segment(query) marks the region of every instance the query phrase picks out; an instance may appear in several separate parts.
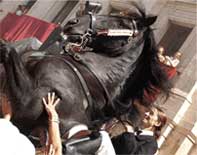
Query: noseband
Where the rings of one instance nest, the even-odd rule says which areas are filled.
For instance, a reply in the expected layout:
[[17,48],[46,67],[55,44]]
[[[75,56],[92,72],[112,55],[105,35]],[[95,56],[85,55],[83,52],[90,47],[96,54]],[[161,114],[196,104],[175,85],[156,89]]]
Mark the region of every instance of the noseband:
[[[125,36],[123,37],[128,37],[128,42],[137,36],[139,33],[138,25],[137,24],[136,19],[129,18],[125,18],[131,20],[132,29],[106,29],[97,31],[95,28],[96,20],[96,16],[91,13],[89,13],[90,21],[89,26],[85,33],[86,34],[71,34],[80,37],[80,43],[75,43],[69,42],[65,45],[64,49],[67,53],[72,52],[77,52],[90,51],[92,50],[87,44],[91,42],[92,38],[94,38],[97,36],[101,36],[116,37]],[[120,18],[124,18],[125,17],[119,16],[114,16],[114,15],[110,17]],[[100,14],[99,16],[101,16]]]

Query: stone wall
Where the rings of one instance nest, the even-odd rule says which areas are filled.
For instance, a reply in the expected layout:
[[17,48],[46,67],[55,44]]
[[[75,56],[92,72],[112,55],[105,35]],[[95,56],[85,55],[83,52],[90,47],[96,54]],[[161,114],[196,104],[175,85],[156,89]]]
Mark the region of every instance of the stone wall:
[[162,0],[156,2],[152,7],[149,13],[158,14],[158,19],[154,26],[156,28],[155,32],[156,41],[159,42],[162,38],[166,32],[169,27],[169,22],[190,28],[192,28],[192,32],[188,36],[185,41],[182,45],[179,50],[183,55],[181,59],[181,64],[177,67],[181,74],[175,78],[174,91],[176,95],[172,95],[163,106],[169,118],[169,123],[168,127],[164,130],[163,135],[160,139],[159,144],[160,148],[159,155],[191,155],[196,153],[196,141],[197,131],[195,126],[197,121],[196,108],[196,100],[193,99],[197,97],[196,88],[196,63],[197,59],[196,54],[197,50],[196,45],[196,29],[197,31],[196,18],[197,11],[196,9],[197,5],[197,1],[187,0]]
[[18,6],[18,5],[23,3],[22,0],[2,0],[0,3],[0,22],[8,13],[9,12],[15,12]]

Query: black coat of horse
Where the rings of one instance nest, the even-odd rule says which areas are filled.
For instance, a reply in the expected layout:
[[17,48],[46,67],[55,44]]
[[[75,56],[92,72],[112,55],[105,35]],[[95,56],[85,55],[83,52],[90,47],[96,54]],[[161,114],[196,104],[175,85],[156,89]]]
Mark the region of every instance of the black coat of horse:
[[[80,63],[76,61],[70,55],[46,55],[42,57],[33,58],[24,63],[21,61],[21,57],[16,53],[15,49],[2,42],[0,44],[0,61],[4,66],[6,74],[9,96],[13,110],[13,121],[24,133],[28,134],[35,126],[47,126],[47,116],[42,103],[42,97],[46,96],[48,92],[55,92],[61,99],[60,103],[56,106],[60,119],[60,130],[62,135],[75,124],[82,123],[92,126],[96,122],[102,120],[101,122],[124,113],[128,113],[132,110],[131,101],[138,98],[142,104],[149,105],[144,96],[144,89],[151,94],[155,92],[155,87],[162,92],[168,93],[169,87],[167,77],[160,67],[156,47],[152,30],[149,26],[153,24],[156,19],[155,17],[150,17],[145,15],[144,11],[136,7],[137,13],[130,13],[126,16],[115,15],[107,16],[96,16],[96,20],[93,24],[92,18],[88,14],[71,21],[64,27],[64,31],[67,36],[67,42],[72,42],[76,43],[81,42],[81,37],[88,33],[91,26],[91,35],[86,45],[94,50],[80,55],[81,59]],[[138,31],[131,36],[112,36],[102,35],[102,33],[110,29],[124,29]],[[75,72],[68,63],[70,63],[80,70],[83,70],[83,75],[88,88],[91,94],[85,93],[80,81]],[[92,80],[93,73],[89,71],[89,68],[94,72],[99,80]],[[88,105],[87,95],[91,95],[92,105]],[[90,67],[85,68],[84,62]],[[66,56],[70,61],[64,60]]]

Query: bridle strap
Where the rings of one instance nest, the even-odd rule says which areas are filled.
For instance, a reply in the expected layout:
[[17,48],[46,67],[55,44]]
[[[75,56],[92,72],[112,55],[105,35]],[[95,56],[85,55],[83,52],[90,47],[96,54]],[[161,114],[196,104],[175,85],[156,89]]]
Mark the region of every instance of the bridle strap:
[[[95,28],[96,22],[96,17],[103,16],[105,15],[100,15],[94,16],[90,11],[88,14],[90,18],[90,21],[89,26],[85,34],[74,34],[72,35],[77,35],[81,36],[81,43],[69,43],[66,45],[66,49],[70,48],[74,51],[78,52],[85,51],[85,49],[91,50],[91,48],[88,48],[87,45],[90,39],[90,38],[94,38],[96,36],[102,36],[117,37],[124,36],[130,38],[133,38],[137,36],[139,32],[138,27],[137,20],[139,20],[140,19],[136,19],[122,16],[112,16],[110,17],[119,18],[123,18],[129,20],[131,20],[132,28],[130,29],[105,29],[97,31]],[[132,39],[128,39],[130,40]],[[126,46],[125,48],[127,48]],[[129,42],[128,43],[129,45]]]
[[90,12],[88,13],[90,18],[90,22],[88,31],[90,31],[93,35],[95,33],[94,29],[96,21],[96,17],[91,13],[93,12]]

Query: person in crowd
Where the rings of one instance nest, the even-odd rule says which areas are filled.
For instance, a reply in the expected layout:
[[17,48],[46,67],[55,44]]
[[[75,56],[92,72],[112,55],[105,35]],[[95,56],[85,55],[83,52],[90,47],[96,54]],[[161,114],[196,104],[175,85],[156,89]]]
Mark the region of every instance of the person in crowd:
[[165,56],[164,55],[165,51],[163,47],[161,45],[158,49],[158,54],[157,54],[160,62],[163,63],[165,62]]
[[[1,99],[2,107],[3,119],[0,119],[0,145],[2,148],[0,152],[3,154],[10,155],[35,155],[35,148],[34,146],[28,138],[24,135],[20,133],[16,126],[13,125],[10,121],[12,116],[12,112],[10,104],[6,95],[4,97],[2,94]],[[81,152],[76,149],[75,150],[75,145],[74,145],[70,147],[63,151],[63,144],[61,140],[60,132],[59,127],[59,119],[57,111],[55,109],[60,100],[59,98],[55,96],[55,93],[48,93],[47,97],[43,97],[43,103],[46,111],[48,115],[48,143],[44,150],[45,155],[62,155],[63,153],[68,154],[76,153],[78,154],[82,154]],[[96,149],[95,154],[98,155],[115,155],[115,151],[112,144],[109,136],[107,132],[105,131],[100,131],[99,133],[101,137],[101,142],[99,143],[99,147]],[[92,142],[90,137],[90,141],[87,141],[90,145]],[[84,146],[88,149],[91,149],[85,144]],[[88,127],[84,129],[88,130]],[[72,136],[76,133],[71,133],[74,134],[70,136]],[[11,149],[8,148],[13,148]]]
[[[144,113],[144,119],[142,119],[142,124],[138,130],[136,132],[134,129],[129,131],[130,132],[125,132],[111,139],[116,152],[116,154],[140,155],[143,154],[154,155],[157,151],[158,147],[157,144],[157,140],[159,137],[161,133],[162,128],[166,125],[167,118],[165,114],[160,108],[152,107],[150,111]],[[141,110],[146,112],[145,108]]]
[[[0,137],[1,154],[12,155],[35,155],[35,148],[33,144],[31,142],[26,136],[19,132],[18,128],[11,123],[12,114],[12,110],[7,96],[1,93],[1,109],[3,116],[4,117],[0,119]],[[48,146],[46,148],[45,154],[48,155],[62,155],[62,151],[60,135],[59,130],[59,124],[58,115],[55,109],[55,107],[58,103],[60,99],[59,98],[55,99],[55,93],[48,93],[47,99],[43,97],[43,103],[48,114],[48,118],[49,124],[48,128],[49,138]]]
[[1,109],[3,116],[4,117],[0,119],[0,144],[1,148],[0,150],[0,154],[5,155],[35,155],[35,148],[31,142],[26,136],[19,132],[18,128],[10,122],[12,115],[12,110],[8,99],[7,96],[1,94]]
[[[77,145],[85,146],[83,147],[87,148],[87,151],[92,149],[88,148],[92,145],[88,146],[87,145],[95,142],[95,138],[91,139],[91,138],[85,142],[85,145],[78,143],[78,140],[71,142],[75,145],[70,145],[62,143],[61,140],[59,129],[59,120],[58,115],[55,109],[56,105],[59,103],[60,99],[56,97],[55,98],[55,93],[49,93],[47,98],[43,98],[43,103],[48,114],[49,120],[49,130],[48,128],[49,136],[49,140],[46,150],[47,155],[53,155],[72,154],[84,154],[80,152],[80,148],[78,151]],[[101,137],[101,142],[99,147],[98,148],[95,152],[96,155],[115,155],[115,151],[113,147],[112,143],[108,134],[106,131],[100,131],[99,133]],[[75,137],[75,133],[76,135],[80,131],[78,127],[79,127],[83,130],[81,131],[87,130],[88,132],[88,127],[85,125],[82,124],[72,127],[69,132],[68,138]],[[84,138],[89,138],[88,136]]]
[[161,63],[162,63],[168,66],[173,67],[177,67],[180,62],[180,59],[182,55],[182,53],[178,52],[175,53],[174,56],[169,56],[165,55],[165,49],[163,47],[159,47],[158,50],[158,57]]
[[47,112],[48,116],[48,124],[49,124],[48,128],[49,140],[48,144],[46,148],[46,151],[47,155],[62,155],[62,148],[60,135],[59,126],[59,120],[58,115],[55,109],[56,105],[59,103],[60,99],[55,97],[55,93],[54,92],[52,93],[48,93],[48,97],[47,98],[43,98],[43,103]]
[[158,57],[161,63],[161,67],[163,68],[167,75],[169,80],[173,78],[174,77],[176,76],[174,75],[178,75],[181,73],[178,69],[177,71],[177,66],[179,65],[182,54],[183,53],[177,52],[173,55],[175,56],[168,56],[164,54],[165,52],[164,48],[163,47],[159,47],[158,50]]
[[175,56],[169,57],[170,56],[165,56],[166,61],[165,64],[169,66],[176,67],[177,67],[180,62],[180,59],[182,55],[182,53],[178,52],[177,52],[173,55]]

